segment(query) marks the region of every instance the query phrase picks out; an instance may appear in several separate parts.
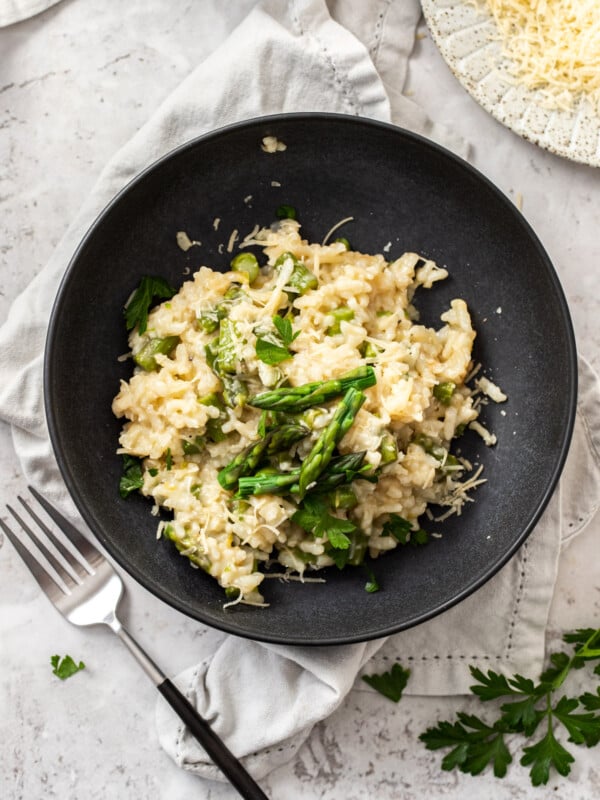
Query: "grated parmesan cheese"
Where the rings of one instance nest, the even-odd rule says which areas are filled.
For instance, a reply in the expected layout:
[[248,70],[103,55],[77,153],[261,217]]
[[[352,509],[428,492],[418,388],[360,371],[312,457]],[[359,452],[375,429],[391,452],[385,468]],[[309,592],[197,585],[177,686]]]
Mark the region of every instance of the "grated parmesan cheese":
[[483,0],[495,21],[504,56],[512,62],[509,72],[521,83],[532,90],[540,89],[550,108],[571,109],[575,96],[586,95],[596,110],[600,110],[600,4],[596,0],[508,0]]
[[232,252],[235,243],[239,237],[237,229],[234,229],[231,234],[226,248],[227,252],[230,253]]
[[487,378],[482,376],[482,377],[476,380],[475,384],[479,390],[489,397],[492,400],[497,403],[501,403],[506,401],[507,397],[498,386]]
[[176,234],[176,241],[179,248],[185,252],[194,246],[201,246],[201,241],[197,240],[191,240],[187,233],[184,231],[178,231]]
[[267,136],[262,139],[261,149],[267,153],[273,153],[285,151],[287,149],[287,145],[283,142],[279,140],[274,136]]
[[489,432],[482,424],[476,420],[469,423],[469,428],[471,429],[481,436],[486,446],[490,447],[496,444],[497,440],[496,435]]

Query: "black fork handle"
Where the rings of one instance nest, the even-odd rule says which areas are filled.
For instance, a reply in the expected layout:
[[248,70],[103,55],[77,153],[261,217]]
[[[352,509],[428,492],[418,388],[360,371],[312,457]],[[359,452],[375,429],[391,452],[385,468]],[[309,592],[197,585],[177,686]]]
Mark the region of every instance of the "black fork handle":
[[187,699],[168,678],[156,686],[165,699],[171,706],[203,748],[211,759],[220,769],[245,800],[270,800],[246,770],[241,763],[230,751]]
[[163,672],[123,626],[113,613],[105,622],[119,637],[147,674],[170,705],[200,744],[214,763],[222,772],[245,800],[270,800],[246,770],[241,763],[231,752],[189,701],[166,676]]

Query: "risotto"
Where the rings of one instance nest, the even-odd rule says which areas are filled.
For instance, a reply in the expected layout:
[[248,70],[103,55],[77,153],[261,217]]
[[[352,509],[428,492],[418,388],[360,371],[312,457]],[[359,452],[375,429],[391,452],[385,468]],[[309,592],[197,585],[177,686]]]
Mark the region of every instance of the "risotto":
[[[264,567],[280,563],[279,572],[302,577],[322,567],[355,565],[406,544],[426,541],[419,520],[432,506],[442,507],[441,516],[460,511],[468,490],[482,481],[469,463],[450,452],[450,443],[472,423],[494,440],[477,420],[479,403],[465,381],[472,368],[472,345],[476,336],[465,301],[456,298],[442,315],[439,330],[421,325],[412,299],[417,288],[428,289],[448,275],[445,269],[411,252],[389,263],[384,256],[353,252],[345,239],[318,246],[301,239],[299,222],[288,218],[247,238],[226,274],[204,266],[132,329],[129,342],[136,369],[113,400],[113,414],[125,419],[118,451],[126,457],[129,486],[154,501],[154,514],[163,508],[173,519],[158,522],[158,533],[172,540],[179,552],[218,581],[230,602],[263,604]],[[263,248],[259,260],[246,247]],[[506,399],[495,386],[496,400]]]

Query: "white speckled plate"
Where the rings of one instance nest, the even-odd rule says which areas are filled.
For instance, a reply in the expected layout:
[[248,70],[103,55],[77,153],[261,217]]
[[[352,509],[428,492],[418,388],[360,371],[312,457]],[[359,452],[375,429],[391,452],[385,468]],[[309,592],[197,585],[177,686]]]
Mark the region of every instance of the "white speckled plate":
[[508,71],[510,63],[502,54],[499,43],[492,40],[495,32],[495,21],[485,10],[476,8],[466,0],[421,0],[424,15],[434,40],[447,64],[467,91],[489,112],[499,121],[519,135],[556,154],[590,166],[600,166],[600,119],[586,98],[576,98],[572,110],[548,110],[544,105],[541,93],[515,83]]

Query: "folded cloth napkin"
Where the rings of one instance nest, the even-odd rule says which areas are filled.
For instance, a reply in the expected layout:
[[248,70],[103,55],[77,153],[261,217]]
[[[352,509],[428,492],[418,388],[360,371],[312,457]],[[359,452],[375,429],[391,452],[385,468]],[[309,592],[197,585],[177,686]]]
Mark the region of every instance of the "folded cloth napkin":
[[0,27],[4,27],[24,20],[40,13],[59,2],[61,0],[0,0]]
[[[425,134],[464,155],[467,146],[444,128],[433,124],[401,93],[420,11],[417,0],[387,0],[363,5],[347,0],[297,0],[286,4],[267,0],[259,3],[224,44],[188,76],[137,135],[114,157],[44,270],[15,302],[0,335],[0,417],[12,424],[14,443],[28,477],[76,518],[55,464],[44,420],[41,376],[44,338],[52,299],[69,258],[93,218],[130,178],[165,152],[192,137],[235,120],[281,111],[326,110],[362,115],[393,122]],[[293,756],[315,723],[329,715],[344,699],[362,672],[377,672],[399,659],[406,666],[419,662],[408,687],[412,693],[445,695],[465,692],[469,683],[466,661],[508,672],[534,673],[540,669],[544,651],[544,634],[561,546],[585,526],[596,510],[600,487],[599,384],[589,366],[581,360],[579,405],[574,440],[561,484],[532,535],[506,567],[474,595],[436,619],[385,640],[332,648],[297,648],[257,643],[222,634],[208,637],[195,665],[175,679],[191,700],[254,774],[260,777]],[[161,744],[179,765],[203,776],[221,780],[219,772],[165,704],[159,700],[157,722]]]

